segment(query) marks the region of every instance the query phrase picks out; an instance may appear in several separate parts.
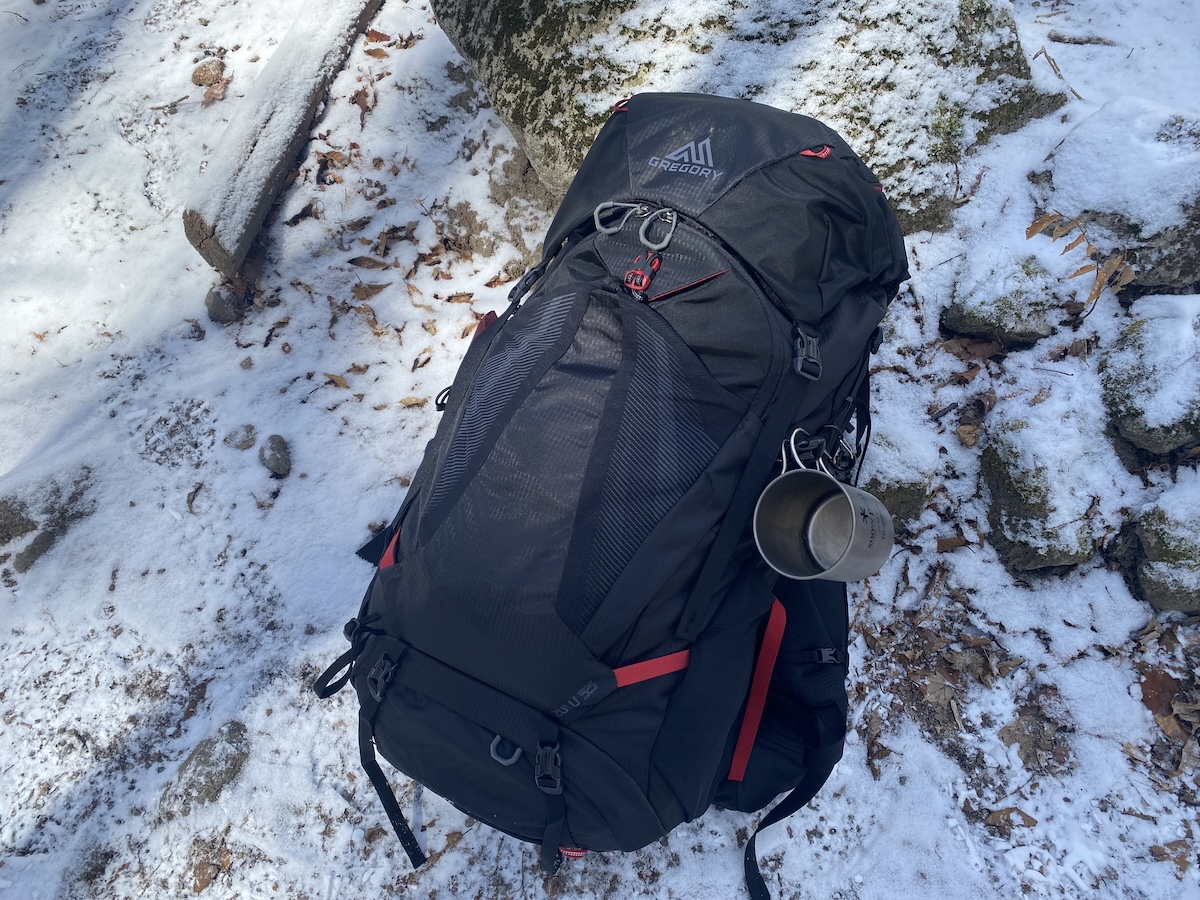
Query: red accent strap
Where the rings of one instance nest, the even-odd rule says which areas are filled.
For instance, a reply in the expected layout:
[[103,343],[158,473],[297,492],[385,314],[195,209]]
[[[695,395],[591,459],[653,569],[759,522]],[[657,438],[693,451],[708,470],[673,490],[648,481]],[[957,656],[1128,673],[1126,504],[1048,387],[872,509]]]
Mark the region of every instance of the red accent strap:
[[579,848],[574,848],[560,847],[559,850],[563,857],[569,859],[580,859],[585,857],[589,851],[587,849]]
[[478,338],[491,324],[497,320],[498,316],[495,311],[489,311],[478,321],[472,336],[472,340]]
[[826,144],[818,148],[809,148],[800,151],[800,155],[823,159],[828,158],[832,152],[832,148]]
[[739,782],[744,779],[764,708],[770,682],[786,626],[786,611],[779,601],[775,599],[763,637],[751,684],[746,710],[735,748],[728,776],[729,780]]
[[618,668],[613,670],[618,688],[648,680],[685,669],[689,665],[690,651],[685,649],[668,655],[647,660]]
[[400,534],[400,529],[397,530],[381,557],[378,568],[380,570],[387,568],[395,563],[395,549],[398,538]]

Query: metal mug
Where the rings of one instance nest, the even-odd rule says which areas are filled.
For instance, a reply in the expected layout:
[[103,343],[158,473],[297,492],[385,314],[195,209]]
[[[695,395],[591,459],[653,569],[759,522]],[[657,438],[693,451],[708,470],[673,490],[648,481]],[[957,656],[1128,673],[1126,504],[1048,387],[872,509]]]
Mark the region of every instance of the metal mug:
[[880,500],[867,492],[842,483],[832,476],[818,469],[800,468],[785,472],[770,482],[758,500],[753,519],[753,531],[756,544],[765,561],[780,574],[796,580],[824,579],[840,581],[856,581],[876,574],[889,557],[894,541],[894,530],[891,516]]

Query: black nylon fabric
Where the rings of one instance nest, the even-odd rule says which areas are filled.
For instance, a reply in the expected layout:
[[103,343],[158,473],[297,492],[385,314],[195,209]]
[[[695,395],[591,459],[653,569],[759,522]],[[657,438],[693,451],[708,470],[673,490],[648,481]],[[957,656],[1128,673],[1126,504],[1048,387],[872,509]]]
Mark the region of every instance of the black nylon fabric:
[[[548,233],[546,263],[529,280],[533,288],[473,342],[450,391],[449,405],[395,521],[368,546],[373,557],[396,535],[395,553],[377,573],[359,610],[348,678],[360,694],[378,754],[473,817],[524,840],[603,850],[637,850],[717,803],[755,810],[792,785],[818,786],[840,754],[845,722],[845,586],[776,588],[790,619],[745,781],[725,781],[771,594],[742,521],[734,514],[777,467],[778,431],[844,426],[867,367],[867,343],[906,269],[899,231],[875,180],[837,135],[817,121],[745,102],[694,95],[640,95],[604,127]],[[617,669],[688,650],[687,667],[619,687]],[[799,330],[818,341],[821,375],[810,379],[793,372],[793,342]],[[591,213],[599,202],[635,202],[607,218],[615,233],[594,232]],[[811,658],[825,644],[843,651],[839,665],[822,667]],[[653,276],[639,290],[626,273],[640,266]],[[643,237],[671,238],[651,260]]]

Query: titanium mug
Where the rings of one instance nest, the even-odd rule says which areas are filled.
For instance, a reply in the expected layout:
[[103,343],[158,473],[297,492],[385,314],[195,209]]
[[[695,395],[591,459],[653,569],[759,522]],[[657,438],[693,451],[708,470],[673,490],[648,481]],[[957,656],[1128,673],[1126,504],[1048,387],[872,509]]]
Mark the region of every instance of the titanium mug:
[[894,530],[891,516],[878,498],[857,488],[843,484],[829,474],[816,469],[801,468],[785,472],[769,483],[759,498],[753,517],[753,531],[756,544],[765,561],[780,574],[796,580],[825,579],[839,581],[856,581],[876,574],[887,560],[894,543]]

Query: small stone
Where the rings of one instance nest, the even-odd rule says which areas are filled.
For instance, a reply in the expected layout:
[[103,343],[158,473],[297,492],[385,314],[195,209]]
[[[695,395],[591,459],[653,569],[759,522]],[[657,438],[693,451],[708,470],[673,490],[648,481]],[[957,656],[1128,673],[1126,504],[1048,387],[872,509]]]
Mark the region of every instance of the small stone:
[[240,366],[243,370],[248,370],[252,368],[254,364],[251,357],[248,356],[241,361]]
[[160,805],[164,819],[190,815],[193,805],[206,805],[216,800],[224,789],[235,780],[249,756],[249,742],[246,726],[239,721],[230,721],[221,726],[217,733],[200,741],[181,766],[176,781],[164,792]]
[[27,547],[15,556],[13,562],[13,568],[19,574],[25,573],[51,548],[57,539],[58,533],[48,529],[37,534]]
[[228,324],[242,320],[248,306],[232,287],[225,283],[221,283],[210,289],[205,299],[205,303],[210,320],[219,324]]
[[0,546],[5,544],[32,531],[36,528],[35,522],[29,518],[25,504],[18,500],[10,498],[1,498],[0,503]]
[[291,463],[289,447],[285,439],[281,435],[273,434],[268,437],[266,443],[259,449],[259,459],[272,473],[274,477],[281,478],[285,477],[291,472]]
[[221,59],[211,58],[203,61],[194,69],[191,78],[193,85],[208,87],[219,82],[224,78],[225,64]]
[[224,437],[223,442],[227,445],[239,450],[247,450],[254,446],[257,440],[257,433],[255,427],[250,424],[245,424],[232,430]]

